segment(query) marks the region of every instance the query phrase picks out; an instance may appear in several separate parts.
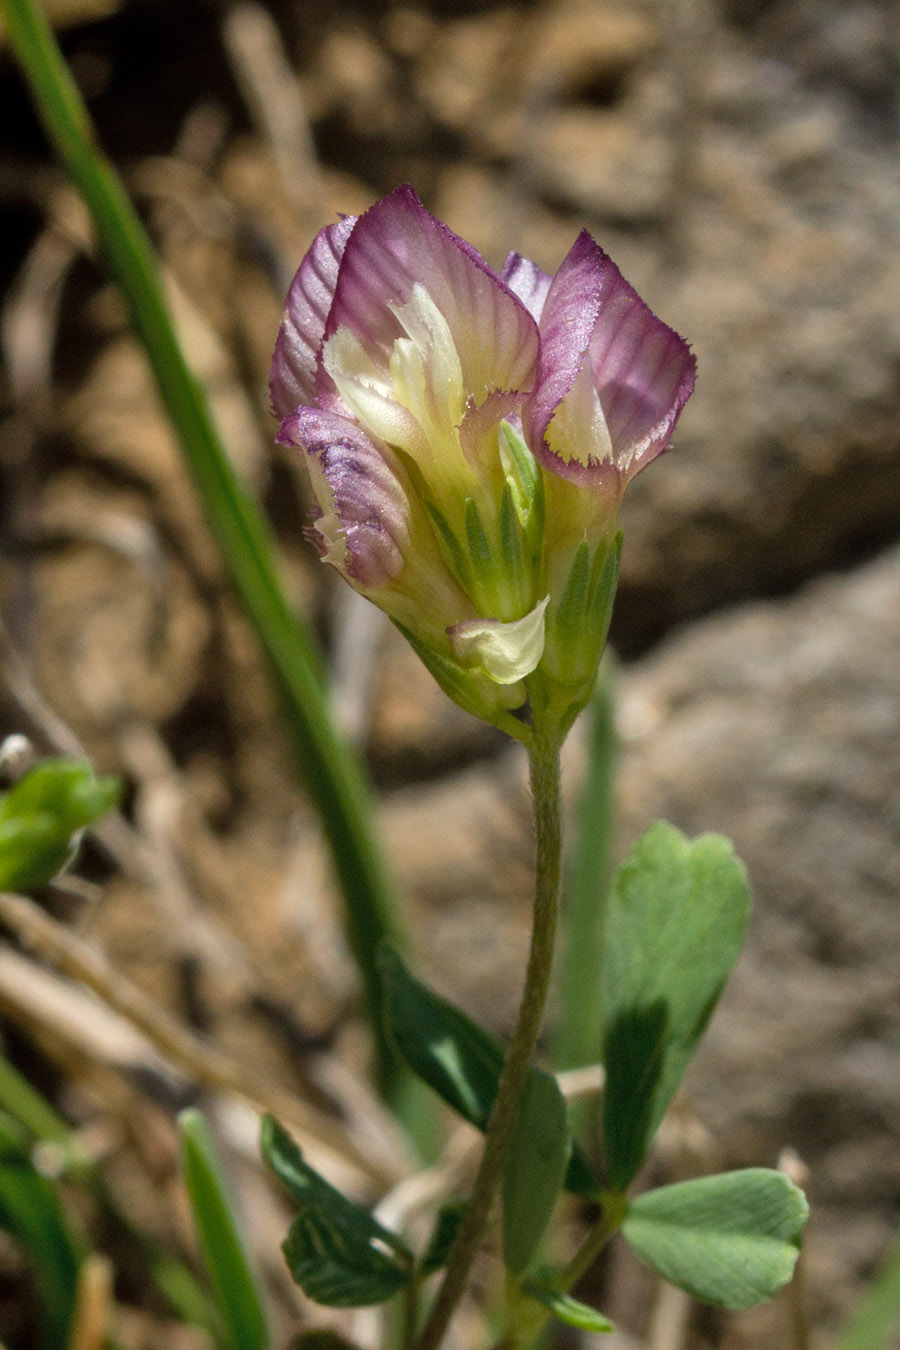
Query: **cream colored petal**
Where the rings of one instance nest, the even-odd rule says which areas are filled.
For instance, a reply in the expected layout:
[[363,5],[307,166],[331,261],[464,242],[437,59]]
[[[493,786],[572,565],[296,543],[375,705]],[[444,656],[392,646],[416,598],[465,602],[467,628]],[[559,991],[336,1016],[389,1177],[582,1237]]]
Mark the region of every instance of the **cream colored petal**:
[[505,685],[513,684],[529,675],[540,662],[544,646],[544,614],[550,598],[548,595],[529,613],[520,619],[507,622],[489,619],[468,620],[455,625],[447,630],[453,652],[459,662],[470,669],[480,669],[497,683]]

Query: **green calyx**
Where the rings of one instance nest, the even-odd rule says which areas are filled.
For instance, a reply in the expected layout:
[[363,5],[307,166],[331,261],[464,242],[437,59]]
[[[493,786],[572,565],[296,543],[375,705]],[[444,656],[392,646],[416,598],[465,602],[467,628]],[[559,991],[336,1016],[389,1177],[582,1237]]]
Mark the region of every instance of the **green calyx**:
[[508,622],[523,618],[541,597],[537,593],[544,520],[543,486],[540,472],[532,454],[518,433],[504,422],[499,429],[499,454],[503,477],[499,493],[470,495],[454,502],[437,502],[427,492],[423,497],[443,559],[451,572],[483,618]]
[[565,687],[576,688],[588,683],[592,686],[607,637],[618,580],[620,566],[622,533],[601,537],[592,552],[588,539],[583,539],[576,547],[566,582],[559,597],[553,596],[547,618],[545,648],[541,667],[551,681]]
[[621,535],[614,532],[611,519],[602,525],[603,503],[584,500],[584,493],[560,490],[570,484],[550,483],[518,431],[506,421],[498,429],[499,474],[476,491],[471,484],[455,498],[435,500],[415,466],[410,470],[445,566],[471,603],[476,615],[446,629],[449,649],[399,626],[442,688],[459,706],[528,743],[537,724],[566,732],[591,695],[607,635],[619,571]]

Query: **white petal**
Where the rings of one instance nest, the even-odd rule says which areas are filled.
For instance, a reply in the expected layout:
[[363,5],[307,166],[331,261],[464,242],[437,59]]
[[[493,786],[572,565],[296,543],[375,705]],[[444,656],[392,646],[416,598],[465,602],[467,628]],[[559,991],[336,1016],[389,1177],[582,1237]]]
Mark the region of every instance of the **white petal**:
[[531,612],[520,619],[507,622],[488,619],[465,620],[447,630],[453,652],[460,663],[470,668],[481,670],[497,683],[506,685],[514,683],[530,674],[540,662],[544,646],[544,615],[550,597],[546,596]]

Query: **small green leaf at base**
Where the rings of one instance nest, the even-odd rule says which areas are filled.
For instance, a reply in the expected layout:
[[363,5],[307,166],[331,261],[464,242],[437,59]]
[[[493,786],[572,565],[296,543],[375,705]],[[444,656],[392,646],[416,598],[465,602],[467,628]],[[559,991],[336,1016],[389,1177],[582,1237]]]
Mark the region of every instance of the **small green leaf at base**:
[[709,834],[692,841],[662,821],[647,830],[617,873],[604,922],[604,955],[602,979],[606,1082],[604,1101],[604,1136],[608,1173],[613,1190],[625,1191],[640,1168],[653,1137],[692,1056],[741,949],[746,932],[750,903],[746,874],[726,838]]
[[521,1285],[521,1292],[540,1304],[565,1324],[582,1330],[599,1334],[615,1333],[615,1325],[599,1312],[566,1294],[544,1285],[535,1280],[528,1280]]
[[644,1194],[629,1204],[621,1232],[638,1255],[662,1276],[704,1303],[735,1310],[745,1309],[770,1298],[791,1279],[800,1246],[802,1230],[808,1216],[808,1205],[802,1192],[781,1173],[759,1167],[674,1184]]
[[344,1196],[305,1162],[297,1145],[272,1117],[263,1117],[261,1147],[265,1161],[289,1191],[301,1209],[282,1247],[293,1278],[311,1299],[328,1306],[342,1307],[363,1306],[384,1302],[410,1282],[414,1258],[396,1234],[383,1227],[368,1211]]
[[572,1149],[566,1103],[558,1084],[553,1076],[534,1074],[526,1080],[511,1137],[503,1174],[502,1197],[502,1226],[504,1262],[509,1273],[520,1275],[527,1267],[541,1240],[562,1187]]

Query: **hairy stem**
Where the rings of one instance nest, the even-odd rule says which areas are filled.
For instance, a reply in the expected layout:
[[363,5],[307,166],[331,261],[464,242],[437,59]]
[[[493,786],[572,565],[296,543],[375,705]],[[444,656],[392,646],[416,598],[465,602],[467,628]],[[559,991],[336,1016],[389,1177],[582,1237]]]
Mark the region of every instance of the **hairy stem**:
[[531,945],[522,999],[514,1034],[508,1049],[486,1135],[484,1149],[463,1224],[452,1251],[446,1274],[418,1342],[418,1350],[437,1350],[464,1289],[489,1218],[491,1206],[500,1181],[519,1101],[543,1016],[552,967],[557,916],[561,846],[559,738],[555,731],[541,735],[537,729],[529,748],[531,782],[536,832],[536,874]]

